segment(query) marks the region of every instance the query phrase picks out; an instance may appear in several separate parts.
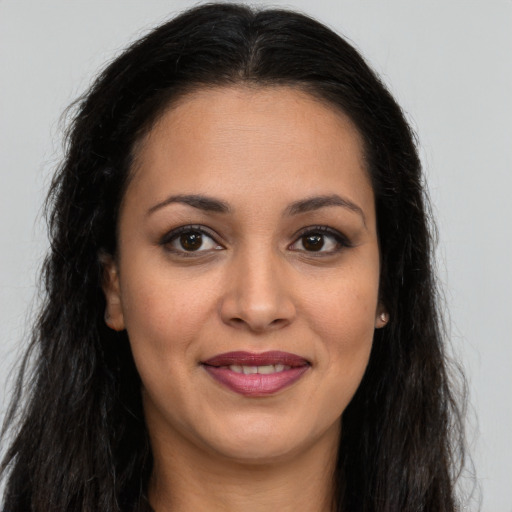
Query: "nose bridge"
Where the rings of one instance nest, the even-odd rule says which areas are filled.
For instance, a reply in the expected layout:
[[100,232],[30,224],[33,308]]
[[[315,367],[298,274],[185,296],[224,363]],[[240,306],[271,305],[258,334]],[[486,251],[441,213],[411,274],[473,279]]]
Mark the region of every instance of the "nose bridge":
[[282,327],[290,323],[295,315],[295,309],[291,292],[284,278],[285,262],[281,256],[267,244],[263,245],[258,244],[259,247],[249,246],[239,251],[233,258],[228,278],[230,282],[222,306],[222,315],[224,321],[239,327],[243,326],[255,331],[261,331]]

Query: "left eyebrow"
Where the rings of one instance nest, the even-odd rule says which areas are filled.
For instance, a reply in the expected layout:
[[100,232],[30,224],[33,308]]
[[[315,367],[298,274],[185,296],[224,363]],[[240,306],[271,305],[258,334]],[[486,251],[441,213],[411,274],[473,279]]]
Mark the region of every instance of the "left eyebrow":
[[294,202],[287,207],[284,214],[291,216],[317,210],[326,207],[337,206],[345,208],[358,214],[362,219],[365,226],[366,226],[366,218],[362,208],[353,202],[336,194],[333,195],[317,196],[301,200]]

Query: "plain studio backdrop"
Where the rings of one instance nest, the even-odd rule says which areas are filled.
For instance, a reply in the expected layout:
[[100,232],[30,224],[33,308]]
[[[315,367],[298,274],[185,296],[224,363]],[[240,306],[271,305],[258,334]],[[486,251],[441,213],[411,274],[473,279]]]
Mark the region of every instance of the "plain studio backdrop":
[[[470,403],[468,434],[484,512],[512,512],[512,342],[509,325],[512,317],[512,171],[512,0],[431,0],[417,3],[409,0],[296,0],[288,2],[274,1],[270,5],[297,9],[312,15],[353,41],[389,86],[418,134],[422,157],[440,233],[438,264],[448,308],[453,350],[463,364],[469,381]],[[0,241],[0,418],[4,413],[9,393],[8,374],[27,342],[29,323],[37,302],[37,273],[47,246],[45,225],[41,218],[42,203],[52,173],[62,154],[60,115],[71,102],[87,88],[96,72],[129,43],[157,24],[194,3],[180,0],[74,0],[0,0]],[[477,510],[478,502],[470,502],[467,510]]]

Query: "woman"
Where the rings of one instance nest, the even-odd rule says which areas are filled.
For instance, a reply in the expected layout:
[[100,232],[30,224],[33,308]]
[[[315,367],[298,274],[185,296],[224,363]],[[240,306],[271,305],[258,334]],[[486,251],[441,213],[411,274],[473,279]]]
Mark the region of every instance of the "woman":
[[[398,105],[355,50],[327,28],[301,14],[272,10],[257,11],[231,4],[214,4],[192,9],[148,34],[108,66],[79,104],[69,135],[67,157],[55,178],[48,199],[52,248],[43,270],[47,296],[32,342],[33,371],[21,379],[7,422],[19,425],[2,467],[7,476],[5,511],[249,510],[366,511],[455,511],[453,482],[461,452],[460,419],[448,381],[432,265],[431,237],[419,161],[411,132]],[[20,397],[29,386],[23,408]]]

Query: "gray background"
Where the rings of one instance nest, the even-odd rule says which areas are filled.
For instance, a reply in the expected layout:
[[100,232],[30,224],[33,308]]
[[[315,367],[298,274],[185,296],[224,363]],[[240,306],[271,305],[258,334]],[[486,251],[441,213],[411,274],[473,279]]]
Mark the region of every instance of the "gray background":
[[[469,383],[471,405],[468,423],[469,439],[481,491],[483,512],[512,512],[512,371],[512,342],[508,325],[512,310],[512,203],[509,198],[512,188],[512,1],[490,0],[471,1],[351,0],[297,0],[289,2],[273,1],[272,5],[296,8],[315,16],[352,40],[388,84],[419,134],[423,159],[440,231],[438,262],[450,315],[453,350],[465,368]],[[36,305],[36,274],[47,246],[44,224],[40,219],[42,201],[52,170],[60,158],[62,133],[58,118],[66,106],[85,90],[97,70],[131,40],[193,2],[145,0],[133,1],[0,0],[0,246],[0,417],[9,392],[4,383],[25,342],[30,316]],[[467,509],[476,511],[477,503],[472,502]]]

